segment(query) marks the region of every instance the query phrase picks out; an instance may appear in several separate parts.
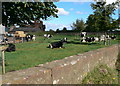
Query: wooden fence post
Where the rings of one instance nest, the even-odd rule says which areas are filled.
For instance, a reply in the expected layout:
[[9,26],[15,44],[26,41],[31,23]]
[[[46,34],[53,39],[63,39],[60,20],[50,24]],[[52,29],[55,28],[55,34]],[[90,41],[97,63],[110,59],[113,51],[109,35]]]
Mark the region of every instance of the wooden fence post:
[[2,56],[2,73],[5,74],[5,61],[4,50],[1,50]]

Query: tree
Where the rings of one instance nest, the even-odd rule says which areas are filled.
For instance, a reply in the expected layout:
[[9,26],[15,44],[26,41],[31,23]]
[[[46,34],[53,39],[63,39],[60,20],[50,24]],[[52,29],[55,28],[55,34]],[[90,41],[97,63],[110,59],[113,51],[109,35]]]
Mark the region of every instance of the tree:
[[55,32],[55,31],[51,29],[47,32],[50,34],[54,34]]
[[59,33],[61,31],[58,29],[56,29],[56,32]]
[[85,24],[83,20],[82,19],[80,20],[78,19],[74,22],[73,22],[71,26],[73,30],[80,31],[80,32],[84,30],[85,28]]
[[106,5],[106,2],[104,1],[102,2],[96,2],[96,4],[93,4],[92,2],[91,6],[94,11],[93,15],[91,15],[89,16],[87,22],[86,20],[87,28],[86,26],[87,31],[88,29],[92,31],[106,31],[111,29],[111,24],[113,23],[113,19],[111,15],[115,13],[114,12],[116,9],[116,5],[119,3],[117,2],[110,4]]
[[2,2],[0,2],[0,24],[2,24],[2,13],[1,15],[2,11]]
[[120,24],[118,20],[113,20],[110,26],[110,30],[117,29],[118,29]]
[[54,4],[53,2],[3,2],[2,5],[2,23],[6,26],[8,27],[9,26],[16,24],[21,26],[23,25],[27,25],[25,24],[29,25],[32,24],[32,21],[40,21],[40,19],[42,19],[47,20],[48,18],[55,17],[57,18],[58,17],[57,14],[58,10],[55,8],[57,8]]
[[94,31],[92,32],[96,31],[99,31],[99,28],[97,28],[96,21],[97,20],[95,16],[92,14],[90,16],[89,14],[88,20],[87,18],[86,25],[87,25],[85,31]]
[[67,31],[67,28],[65,27],[64,26],[62,31],[65,32]]

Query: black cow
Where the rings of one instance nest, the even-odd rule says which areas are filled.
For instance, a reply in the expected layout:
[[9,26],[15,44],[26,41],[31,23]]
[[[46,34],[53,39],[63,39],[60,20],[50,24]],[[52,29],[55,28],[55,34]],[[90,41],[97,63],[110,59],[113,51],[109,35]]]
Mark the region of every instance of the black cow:
[[6,50],[8,52],[16,51],[16,46],[13,44],[11,42]]
[[64,48],[63,45],[63,44],[67,42],[67,38],[63,38],[65,39],[60,40],[62,41],[54,42],[50,44],[49,45],[48,47],[53,49],[54,48]]

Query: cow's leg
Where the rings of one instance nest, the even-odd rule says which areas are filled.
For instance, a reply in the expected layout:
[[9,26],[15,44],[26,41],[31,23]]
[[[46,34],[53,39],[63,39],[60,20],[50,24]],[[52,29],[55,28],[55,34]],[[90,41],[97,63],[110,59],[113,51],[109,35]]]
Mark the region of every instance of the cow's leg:
[[22,44],[24,40],[22,36],[21,38]]
[[110,45],[110,39],[108,39],[108,45]]
[[106,45],[106,40],[104,40],[104,45]]
[[51,43],[50,45],[49,45],[52,50],[53,48],[52,44]]
[[66,49],[65,48],[64,45],[62,48]]
[[65,48],[62,44],[61,48]]
[[59,48],[64,48],[62,46]]

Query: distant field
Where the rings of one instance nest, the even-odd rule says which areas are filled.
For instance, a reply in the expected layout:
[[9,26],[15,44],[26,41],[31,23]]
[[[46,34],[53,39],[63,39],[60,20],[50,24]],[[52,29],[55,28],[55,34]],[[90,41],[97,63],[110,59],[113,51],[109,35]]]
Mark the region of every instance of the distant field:
[[[94,50],[100,48],[107,47],[108,45],[99,44],[98,42],[94,43],[80,43],[79,37],[77,37],[69,35],[55,35],[53,38],[49,39],[45,39],[44,37],[40,36],[38,36],[36,41],[34,42],[30,41],[32,42],[27,42],[16,44],[15,43],[17,50],[14,52],[6,52],[5,55],[6,70],[7,72],[12,71],[18,70],[20,69],[24,69],[30,67],[31,67],[48,62],[55,60],[63,59],[64,58],[68,56],[75,55],[79,53],[87,52],[91,50]],[[67,37],[69,43],[65,44],[64,43],[65,49],[59,49],[61,48],[53,49],[47,48],[48,44],[51,42],[57,41],[65,37],[66,37]],[[113,40],[112,39],[111,44],[115,44],[118,43],[118,40]]]

